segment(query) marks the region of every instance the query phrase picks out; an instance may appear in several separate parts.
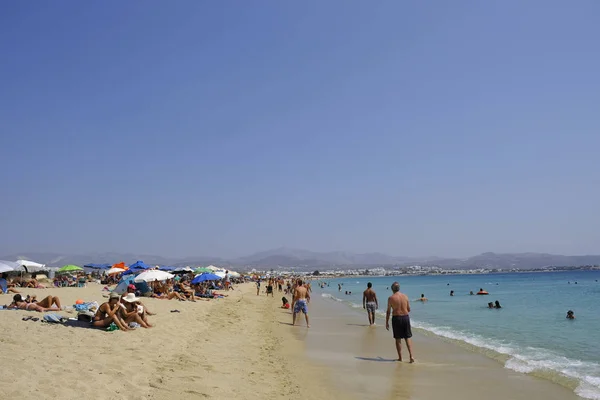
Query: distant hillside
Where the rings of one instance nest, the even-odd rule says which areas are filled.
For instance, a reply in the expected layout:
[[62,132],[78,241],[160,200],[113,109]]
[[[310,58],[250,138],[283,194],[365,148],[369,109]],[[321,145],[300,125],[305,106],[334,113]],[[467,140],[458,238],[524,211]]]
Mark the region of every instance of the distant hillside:
[[50,266],[61,266],[67,264],[83,265],[89,263],[114,263],[123,261],[129,264],[141,259],[150,265],[192,266],[213,264],[219,266],[231,266],[239,269],[260,268],[291,268],[311,270],[318,268],[356,268],[382,266],[386,267],[418,265],[458,269],[494,268],[501,269],[527,269],[556,266],[600,265],[600,255],[569,256],[540,253],[525,253],[505,254],[488,252],[464,259],[432,257],[415,258],[392,256],[380,253],[318,252],[283,247],[254,254],[236,259],[228,260],[217,257],[208,257],[204,256],[180,258],[131,253],[99,253],[77,254],[26,252],[1,256],[0,259],[9,260],[26,259],[46,264]]

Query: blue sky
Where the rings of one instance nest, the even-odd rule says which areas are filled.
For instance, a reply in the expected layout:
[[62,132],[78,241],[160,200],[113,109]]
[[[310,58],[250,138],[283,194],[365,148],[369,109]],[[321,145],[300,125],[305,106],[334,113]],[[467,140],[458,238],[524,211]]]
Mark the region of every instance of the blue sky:
[[175,256],[206,255],[232,257],[283,245],[314,250],[380,251],[396,255],[466,256],[486,251],[507,252],[534,251],[571,254],[600,253],[600,163],[600,54],[598,50],[600,2],[512,1],[333,2],[209,1],[6,2],[0,3],[0,132],[2,199],[0,203],[0,253],[35,251],[78,252],[126,251]]

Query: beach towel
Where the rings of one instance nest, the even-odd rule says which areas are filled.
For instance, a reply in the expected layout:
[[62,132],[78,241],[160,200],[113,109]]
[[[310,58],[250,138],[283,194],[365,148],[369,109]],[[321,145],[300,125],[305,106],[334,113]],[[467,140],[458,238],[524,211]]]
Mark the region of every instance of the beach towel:
[[44,321],[48,322],[49,323],[59,323],[63,322],[64,317],[61,316],[56,314],[50,313],[44,315]]

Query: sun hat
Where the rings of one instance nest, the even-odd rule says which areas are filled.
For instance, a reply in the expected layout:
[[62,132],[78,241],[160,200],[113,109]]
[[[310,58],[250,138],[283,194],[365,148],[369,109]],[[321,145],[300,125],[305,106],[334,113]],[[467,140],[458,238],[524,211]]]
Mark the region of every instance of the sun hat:
[[117,293],[113,292],[111,293],[109,298],[112,299],[120,299],[120,295]]
[[139,300],[139,298],[135,296],[136,295],[132,293],[128,293],[127,295],[123,297],[123,300],[132,303],[130,302],[135,302]]

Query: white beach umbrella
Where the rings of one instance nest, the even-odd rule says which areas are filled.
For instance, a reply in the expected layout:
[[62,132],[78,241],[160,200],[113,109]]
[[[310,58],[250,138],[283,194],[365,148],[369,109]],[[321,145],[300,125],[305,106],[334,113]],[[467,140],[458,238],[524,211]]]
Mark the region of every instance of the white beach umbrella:
[[229,270],[229,273],[230,277],[234,277],[237,278],[241,276],[238,272]]
[[156,270],[150,270],[142,273],[137,276],[134,280],[136,282],[152,282],[156,280],[163,281],[169,279],[173,279],[174,275],[164,271]]
[[3,263],[4,262],[0,262],[0,273],[2,273],[7,272],[14,271],[14,268],[8,265]]
[[224,278],[226,274],[224,270],[217,270],[212,273],[222,278]]
[[45,269],[45,264],[43,264],[27,260],[26,260],[21,259],[16,261],[17,264],[26,268],[28,272],[36,272]]
[[10,261],[0,260],[0,264],[2,264],[11,268],[13,269],[11,270],[18,270],[21,266],[21,265],[15,262]]
[[205,268],[212,270],[210,271],[216,271],[220,269],[214,266],[215,265],[210,265]]
[[107,272],[108,275],[111,275],[125,272],[127,270],[120,268],[114,268],[114,267],[110,269]]

